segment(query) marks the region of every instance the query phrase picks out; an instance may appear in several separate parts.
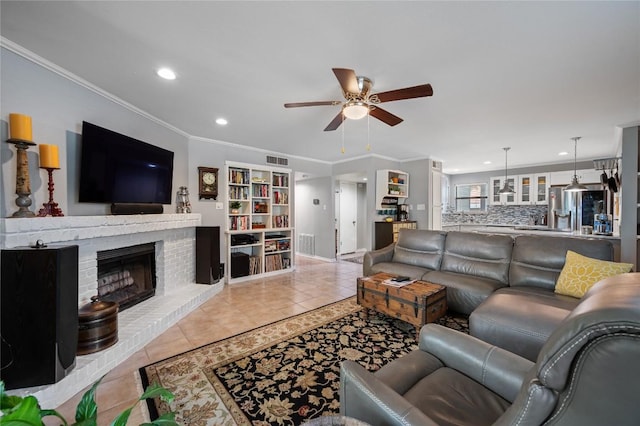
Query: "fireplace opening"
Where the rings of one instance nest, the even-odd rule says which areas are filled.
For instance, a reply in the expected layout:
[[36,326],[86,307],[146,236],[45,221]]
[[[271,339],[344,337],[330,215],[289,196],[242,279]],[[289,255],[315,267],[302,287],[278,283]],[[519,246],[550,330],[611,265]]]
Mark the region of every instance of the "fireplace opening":
[[98,296],[100,300],[118,302],[120,312],[155,295],[156,282],[155,259],[155,243],[126,247],[110,250],[97,252],[98,284]]

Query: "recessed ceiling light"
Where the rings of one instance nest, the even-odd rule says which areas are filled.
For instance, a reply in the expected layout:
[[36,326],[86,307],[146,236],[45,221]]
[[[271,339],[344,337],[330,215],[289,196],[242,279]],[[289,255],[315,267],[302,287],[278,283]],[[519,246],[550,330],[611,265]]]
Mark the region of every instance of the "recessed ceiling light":
[[483,164],[487,165],[493,163],[491,161],[487,160],[486,162],[485,160]]
[[563,152],[559,152],[558,154],[559,156],[563,156],[568,155],[568,152],[564,151]]
[[367,177],[363,177],[362,179],[363,181],[367,181]]
[[157,70],[157,75],[163,78],[168,80],[172,80],[176,79],[176,75],[174,71],[168,68],[161,68]]
[[215,122],[216,122],[216,124],[223,126],[228,124],[228,121],[224,118],[217,118]]

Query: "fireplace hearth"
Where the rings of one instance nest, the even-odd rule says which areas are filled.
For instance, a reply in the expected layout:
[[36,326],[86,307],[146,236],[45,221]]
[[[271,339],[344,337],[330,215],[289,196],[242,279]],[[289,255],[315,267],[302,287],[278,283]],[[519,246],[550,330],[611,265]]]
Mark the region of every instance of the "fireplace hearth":
[[98,273],[97,288],[99,300],[117,302],[119,306],[119,311],[122,311],[153,296],[154,296],[156,287],[155,254],[155,243],[138,245],[97,252]]

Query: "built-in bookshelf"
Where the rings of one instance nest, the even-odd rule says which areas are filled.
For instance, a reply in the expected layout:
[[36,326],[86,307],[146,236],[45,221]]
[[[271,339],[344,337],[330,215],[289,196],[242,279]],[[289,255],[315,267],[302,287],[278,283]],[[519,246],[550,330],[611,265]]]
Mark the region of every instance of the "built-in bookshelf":
[[291,193],[290,179],[292,172],[288,169],[233,162],[227,162],[225,166],[227,190],[226,214],[227,256],[227,263],[229,270],[227,274],[227,283],[255,277],[257,275],[287,272],[293,270],[294,258],[291,218],[292,212],[290,203]]

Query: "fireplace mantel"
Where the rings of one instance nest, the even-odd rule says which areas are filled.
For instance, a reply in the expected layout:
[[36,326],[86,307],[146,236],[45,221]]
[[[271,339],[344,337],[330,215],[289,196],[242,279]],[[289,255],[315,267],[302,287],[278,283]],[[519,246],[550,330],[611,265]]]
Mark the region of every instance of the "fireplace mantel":
[[157,284],[155,296],[118,314],[118,329],[119,341],[111,347],[96,353],[76,357],[76,366],[67,377],[54,384],[10,391],[11,394],[36,396],[43,407],[52,408],[57,407],[115,367],[222,289],[223,282],[212,285],[195,284],[195,228],[201,224],[201,214],[154,214],[148,215],[48,217],[0,219],[0,249],[32,246],[39,240],[48,245],[79,245],[79,306],[89,302],[91,296],[97,293],[97,251],[148,243],[155,243]]
[[0,248],[11,248],[36,244],[36,240],[41,240],[45,243],[61,243],[94,238],[124,235],[153,231],[194,227],[199,225],[201,221],[201,214],[151,214],[148,215],[79,216],[22,218],[12,218],[0,219]]

